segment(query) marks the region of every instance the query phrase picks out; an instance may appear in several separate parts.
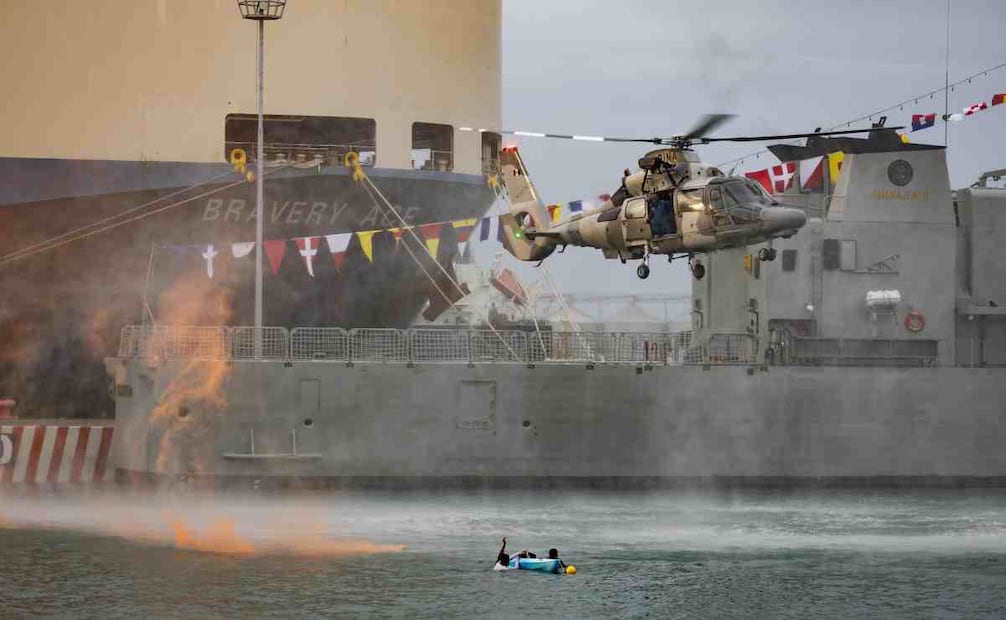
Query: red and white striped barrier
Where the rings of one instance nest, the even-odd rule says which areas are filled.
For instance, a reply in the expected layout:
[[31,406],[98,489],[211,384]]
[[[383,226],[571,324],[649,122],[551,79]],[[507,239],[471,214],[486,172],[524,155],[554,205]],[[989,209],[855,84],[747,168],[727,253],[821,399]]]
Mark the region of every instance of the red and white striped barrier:
[[52,425],[25,423],[15,423],[0,426],[0,485],[75,484],[90,484],[112,480],[115,468],[108,463],[114,428],[110,425]]

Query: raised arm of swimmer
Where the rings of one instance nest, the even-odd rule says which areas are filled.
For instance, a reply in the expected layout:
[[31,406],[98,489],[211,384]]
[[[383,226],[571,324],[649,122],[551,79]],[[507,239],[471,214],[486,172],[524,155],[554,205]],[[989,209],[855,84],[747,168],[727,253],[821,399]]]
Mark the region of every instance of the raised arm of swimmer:
[[509,557],[506,551],[506,541],[505,536],[502,540],[502,545],[497,558],[497,563],[503,567],[508,566],[509,562]]

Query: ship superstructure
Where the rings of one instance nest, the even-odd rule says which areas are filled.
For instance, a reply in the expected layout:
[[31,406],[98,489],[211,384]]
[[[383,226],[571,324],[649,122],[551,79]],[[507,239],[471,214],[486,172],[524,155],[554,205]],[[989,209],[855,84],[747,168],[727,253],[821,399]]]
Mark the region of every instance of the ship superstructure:
[[717,334],[749,334],[757,339],[758,356],[775,365],[999,366],[1006,362],[1006,288],[1003,280],[1006,264],[998,250],[1006,217],[1006,191],[979,186],[951,192],[943,148],[878,139],[819,139],[804,147],[775,147],[785,160],[805,160],[843,153],[838,179],[825,178],[817,190],[802,189],[806,181],[795,177],[788,190],[776,196],[780,202],[805,209],[811,219],[801,234],[774,242],[782,260],[759,262],[756,248],[724,250],[704,259],[710,278],[693,283],[693,331],[701,338],[715,338]]

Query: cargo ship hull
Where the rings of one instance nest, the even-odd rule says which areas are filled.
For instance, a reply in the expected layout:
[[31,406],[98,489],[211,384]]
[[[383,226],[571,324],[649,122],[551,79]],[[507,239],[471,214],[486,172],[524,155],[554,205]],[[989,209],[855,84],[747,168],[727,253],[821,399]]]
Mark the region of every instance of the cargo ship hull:
[[[0,159],[0,237],[6,259],[0,266],[3,352],[0,356],[0,392],[17,397],[21,411],[55,417],[111,417],[114,411],[106,389],[102,359],[113,353],[123,324],[166,322],[246,324],[253,323],[254,251],[237,258],[235,245],[255,241],[255,188],[227,166],[128,162],[82,162]],[[481,217],[495,197],[482,176],[440,172],[369,169],[370,175],[395,208],[395,214],[379,207],[342,167],[270,172],[265,194],[264,238],[275,246],[265,263],[264,315],[267,326],[330,325],[404,327],[412,323],[437,291],[423,271],[443,277],[428,252],[426,235],[437,234],[436,259],[449,273],[462,230],[451,223]],[[402,226],[398,216],[416,228],[418,239],[409,235],[399,242],[389,229]],[[325,237],[350,233],[347,246],[336,257]],[[297,240],[310,239],[312,256],[304,257]],[[365,252],[358,231],[374,231]],[[47,240],[56,240],[37,253],[31,248]],[[421,262],[401,248],[407,242]]]

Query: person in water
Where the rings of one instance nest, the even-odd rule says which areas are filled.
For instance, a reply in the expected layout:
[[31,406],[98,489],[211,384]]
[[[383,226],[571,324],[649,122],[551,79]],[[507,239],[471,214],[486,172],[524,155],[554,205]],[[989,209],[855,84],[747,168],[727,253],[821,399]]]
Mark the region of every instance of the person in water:
[[507,568],[509,564],[509,556],[506,552],[506,541],[505,536],[502,540],[502,545],[497,557],[497,565],[493,568],[500,569]]
[[[506,540],[504,536],[502,540],[502,545],[497,557],[497,561],[493,568],[496,570],[505,570],[509,569],[510,555],[506,553]],[[522,558],[536,558],[537,556],[533,553],[525,549],[520,551],[515,557]]]
[[559,558],[558,551],[556,548],[550,548],[548,552],[548,559],[553,559],[559,561],[559,565],[561,569],[565,569],[567,565]]

